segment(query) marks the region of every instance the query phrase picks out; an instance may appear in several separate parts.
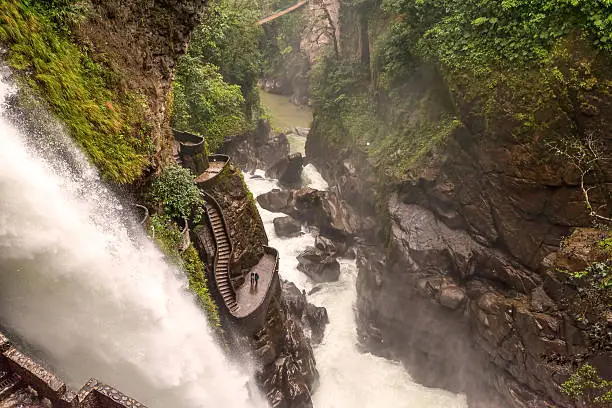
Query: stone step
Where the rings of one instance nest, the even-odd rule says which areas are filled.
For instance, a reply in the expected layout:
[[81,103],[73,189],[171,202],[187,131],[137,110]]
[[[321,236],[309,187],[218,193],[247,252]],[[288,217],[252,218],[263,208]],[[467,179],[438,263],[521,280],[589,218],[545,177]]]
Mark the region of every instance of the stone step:
[[11,395],[19,385],[20,380],[18,376],[14,374],[6,374],[5,372],[5,376],[0,380],[0,400],[1,400]]

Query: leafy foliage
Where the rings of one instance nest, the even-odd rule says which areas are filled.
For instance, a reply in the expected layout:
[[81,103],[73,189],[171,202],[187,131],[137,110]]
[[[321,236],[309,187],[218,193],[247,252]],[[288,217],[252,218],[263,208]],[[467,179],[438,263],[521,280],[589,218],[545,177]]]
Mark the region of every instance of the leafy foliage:
[[208,150],[212,152],[216,151],[226,137],[240,132],[246,129],[247,122],[242,109],[244,99],[238,85],[230,85],[225,82],[215,66],[210,64],[202,65],[200,59],[186,56],[179,63],[174,84],[174,126],[178,129],[188,131],[205,136]]
[[201,260],[195,248],[191,245],[181,253],[180,250],[183,240],[182,232],[176,223],[173,222],[169,217],[162,215],[153,215],[150,221],[150,228],[151,234],[160,249],[170,262],[183,269],[188,278],[190,290],[196,295],[199,303],[205,311],[212,327],[220,327],[219,315],[217,306],[211,297],[209,292],[205,275],[205,266]]
[[194,181],[194,177],[189,170],[176,165],[172,165],[165,168],[159,177],[152,184],[150,193],[150,197],[153,204],[162,208],[165,215],[173,219],[189,218],[193,215],[197,223],[202,214],[202,210],[203,200],[200,192]]
[[[116,93],[115,75],[105,67],[92,61],[90,57],[69,40],[65,34],[54,29],[54,24],[49,17],[40,11],[40,5],[36,8],[22,2],[8,0],[0,3],[0,40],[9,46],[7,61],[12,67],[21,72],[32,89],[43,97],[60,120],[65,124],[75,140],[82,146],[105,177],[117,182],[131,182],[137,178],[147,164],[147,155],[150,151],[151,143],[146,133],[141,99],[137,95]],[[78,4],[58,1],[44,3],[56,6],[63,4]]]
[[194,32],[186,56],[182,58],[178,65],[174,85],[174,126],[178,129],[200,134],[205,137],[209,151],[213,152],[217,150],[225,138],[250,129],[259,103],[256,83],[261,71],[261,56],[258,46],[261,30],[256,24],[259,11],[250,2],[243,3],[236,0],[219,0],[211,2],[207,10],[203,22]]
[[453,71],[461,71],[467,68],[484,74],[493,67],[535,62],[546,58],[556,42],[574,32],[584,33],[590,37],[595,45],[606,51],[612,51],[612,3],[607,0],[471,0],[459,2],[451,0],[385,0],[382,7],[397,15],[395,32],[405,38],[397,44],[404,44],[418,54],[441,62],[444,66]]
[[207,280],[205,276],[205,267],[193,245],[191,245],[182,253],[183,267],[188,277],[190,289],[195,293],[202,308],[206,311],[211,326],[219,328],[221,326],[219,316],[218,308],[210,295],[207,284]]
[[217,66],[224,80],[230,84],[239,85],[245,101],[243,107],[246,118],[250,120],[252,115],[259,102],[255,86],[261,72],[262,55],[258,45],[262,32],[261,28],[255,24],[261,11],[253,1],[227,0],[217,0],[209,4],[206,13],[205,23],[200,25],[193,33],[189,46],[189,55],[194,58],[198,58],[205,63]]
[[612,381],[608,381],[601,378],[595,368],[589,364],[585,364],[569,378],[566,382],[562,384],[562,391],[574,400],[584,402],[588,407],[595,408],[608,408],[612,407]]

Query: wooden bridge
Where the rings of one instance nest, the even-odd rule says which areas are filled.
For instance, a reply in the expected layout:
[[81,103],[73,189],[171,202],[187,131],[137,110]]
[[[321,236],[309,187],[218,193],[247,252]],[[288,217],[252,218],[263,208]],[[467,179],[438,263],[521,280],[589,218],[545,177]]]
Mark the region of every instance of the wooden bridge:
[[300,8],[306,4],[308,2],[305,0],[297,3],[296,4],[285,9],[277,12],[263,19],[258,22],[258,25],[262,25],[266,23],[276,19],[297,9]]

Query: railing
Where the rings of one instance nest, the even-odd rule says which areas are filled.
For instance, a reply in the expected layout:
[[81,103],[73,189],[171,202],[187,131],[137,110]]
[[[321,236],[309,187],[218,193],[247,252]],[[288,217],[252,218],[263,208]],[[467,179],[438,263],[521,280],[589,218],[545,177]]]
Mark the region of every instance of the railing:
[[133,204],[133,205],[137,210],[139,214],[138,220],[139,224],[144,226],[147,222],[149,219],[149,212],[148,208],[142,205],[137,204]]
[[[217,201],[212,196],[205,192],[201,191],[201,193],[206,202],[214,207],[219,214],[223,227],[224,232],[227,238],[229,247],[229,257],[227,274],[227,278],[231,288],[233,300],[236,301],[236,294],[230,277],[229,270],[233,253],[233,246],[228,226],[221,208]],[[219,259],[218,253],[219,249],[219,245],[218,238],[214,232],[214,226],[212,225],[212,221],[208,215],[207,218],[211,229],[213,238],[215,242],[215,259],[213,267],[213,274],[215,278],[215,284],[217,288],[217,291],[230,314],[234,317],[234,312],[224,299],[220,291],[219,286],[220,282],[218,281],[217,270]]]
[[221,154],[211,154],[213,155],[209,155],[208,158],[210,162],[222,162],[229,163],[230,159],[231,158],[227,155]]
[[19,384],[15,390],[26,387],[32,388],[40,398],[47,399],[51,406],[61,408],[146,408],[143,404],[123,394],[111,386],[101,383],[94,379],[90,379],[77,393],[72,390],[56,375],[13,346],[4,335],[0,332],[0,368],[9,369],[8,374],[18,376]]
[[274,269],[271,271],[272,275],[266,288],[265,296],[263,296],[257,306],[247,314],[239,314],[236,316],[240,323],[239,328],[244,334],[251,335],[258,331],[265,325],[265,321],[271,300],[276,295],[280,293],[281,288],[279,276],[279,255],[277,250],[272,247],[264,246],[264,254],[274,256]]
[[178,130],[172,129],[175,140],[180,143],[180,154],[185,155],[193,155],[204,152],[204,138],[201,136]]
[[222,169],[218,171],[218,173],[213,175],[208,178],[203,178],[202,175],[196,178],[196,182],[198,186],[203,187],[210,184],[216,180],[220,175],[227,171],[230,161],[230,157],[226,155],[220,154],[214,154],[207,157],[209,165],[208,169],[203,172],[210,172],[210,163],[223,163]]

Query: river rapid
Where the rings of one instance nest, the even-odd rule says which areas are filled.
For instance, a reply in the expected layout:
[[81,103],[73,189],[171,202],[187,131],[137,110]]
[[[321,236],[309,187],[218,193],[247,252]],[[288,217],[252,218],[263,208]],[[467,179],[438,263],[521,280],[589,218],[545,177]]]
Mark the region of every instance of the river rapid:
[[[437,389],[424,387],[414,382],[407,371],[398,363],[360,351],[358,347],[354,308],[357,294],[356,289],[357,268],[354,260],[340,259],[341,271],[339,282],[319,284],[320,289],[308,297],[309,302],[327,308],[330,321],[322,343],[314,348],[317,365],[320,375],[320,383],[313,397],[315,408],[467,408],[466,396]],[[306,275],[297,270],[297,255],[307,247],[314,245],[314,236],[303,226],[303,236],[292,238],[279,238],[274,231],[273,219],[285,215],[268,211],[258,206],[271,245],[280,251],[280,273],[282,278],[293,282],[308,293],[315,285]],[[245,176],[248,187],[255,197],[279,187],[275,179],[265,179],[263,171],[256,171],[257,177]],[[327,189],[327,184],[313,165],[308,164],[302,173],[303,185],[322,190]],[[289,103],[285,97],[282,116],[286,124],[292,108],[301,122],[303,110]],[[303,148],[305,140],[290,140],[293,150]],[[268,107],[274,122],[274,105]]]

